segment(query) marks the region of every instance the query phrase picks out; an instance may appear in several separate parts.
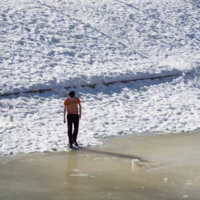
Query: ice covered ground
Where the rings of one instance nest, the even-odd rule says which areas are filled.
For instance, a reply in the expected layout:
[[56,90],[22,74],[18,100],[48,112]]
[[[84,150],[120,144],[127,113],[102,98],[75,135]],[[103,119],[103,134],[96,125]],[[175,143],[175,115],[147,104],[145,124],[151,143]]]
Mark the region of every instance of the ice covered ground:
[[[199,74],[200,66],[199,48],[200,44],[200,27],[199,23],[200,13],[199,1],[192,0],[186,1],[182,0],[150,1],[145,0],[135,1],[104,0],[100,1],[91,0],[77,1],[64,0],[60,1],[50,0],[2,0],[0,7],[0,33],[0,94],[42,89],[53,88],[55,92],[48,92],[41,94],[22,94],[0,99],[0,154],[23,152],[66,150],[67,138],[66,127],[63,123],[63,102],[68,92],[62,87],[76,85],[75,91],[82,101],[83,115],[80,123],[79,142],[83,145],[99,144],[95,137],[103,137],[118,134],[137,134],[161,132],[165,133],[170,132],[191,131],[199,128],[200,108]],[[126,84],[118,83],[104,87],[103,82],[116,81],[170,75],[176,75],[169,78],[132,82]],[[79,87],[82,84],[93,84],[100,83],[95,89]]]

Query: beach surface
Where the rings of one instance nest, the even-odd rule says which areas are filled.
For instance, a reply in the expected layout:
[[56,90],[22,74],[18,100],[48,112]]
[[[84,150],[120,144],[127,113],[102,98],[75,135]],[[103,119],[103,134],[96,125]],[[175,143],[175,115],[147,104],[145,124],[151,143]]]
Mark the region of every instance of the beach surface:
[[104,145],[75,149],[69,152],[42,153],[36,154],[12,155],[1,157],[0,172],[0,199],[30,200],[35,199],[40,200],[53,199],[51,200],[78,199],[116,199],[114,200],[122,199],[159,200],[190,199],[194,200],[199,199],[200,177],[199,172],[200,166],[199,155],[200,151],[199,147],[200,135],[198,131],[190,134],[177,134],[142,136],[135,137],[133,136],[124,136],[101,139]]

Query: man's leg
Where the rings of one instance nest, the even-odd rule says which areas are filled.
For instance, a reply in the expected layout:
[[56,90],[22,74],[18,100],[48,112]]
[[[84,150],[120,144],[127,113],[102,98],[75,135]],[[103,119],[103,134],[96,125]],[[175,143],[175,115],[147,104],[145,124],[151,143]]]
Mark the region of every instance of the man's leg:
[[73,141],[76,145],[77,142],[76,141],[78,133],[79,123],[79,116],[78,115],[74,115],[74,121],[73,119],[74,125],[74,130],[73,137]]
[[73,116],[69,114],[67,116],[68,129],[68,133],[69,145],[71,146],[73,144],[72,131],[72,127],[73,117],[72,119]]

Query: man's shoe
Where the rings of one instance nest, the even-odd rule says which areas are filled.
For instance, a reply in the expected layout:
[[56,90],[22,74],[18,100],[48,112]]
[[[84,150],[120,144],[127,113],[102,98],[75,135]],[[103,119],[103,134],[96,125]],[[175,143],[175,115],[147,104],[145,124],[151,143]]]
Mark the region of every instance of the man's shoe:
[[73,145],[69,144],[68,143],[68,148],[72,149],[73,147]]
[[75,141],[72,143],[77,147],[78,147],[78,143]]

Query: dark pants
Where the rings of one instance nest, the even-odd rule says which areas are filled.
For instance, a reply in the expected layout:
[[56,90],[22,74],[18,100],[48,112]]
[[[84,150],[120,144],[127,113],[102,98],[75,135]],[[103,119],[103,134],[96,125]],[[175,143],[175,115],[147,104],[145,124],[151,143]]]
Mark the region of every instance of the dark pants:
[[[77,114],[68,114],[67,116],[68,132],[69,144],[72,145],[74,140],[75,141],[76,141],[78,133],[79,121],[79,115]],[[72,124],[74,124],[74,131],[72,135],[72,132]]]

